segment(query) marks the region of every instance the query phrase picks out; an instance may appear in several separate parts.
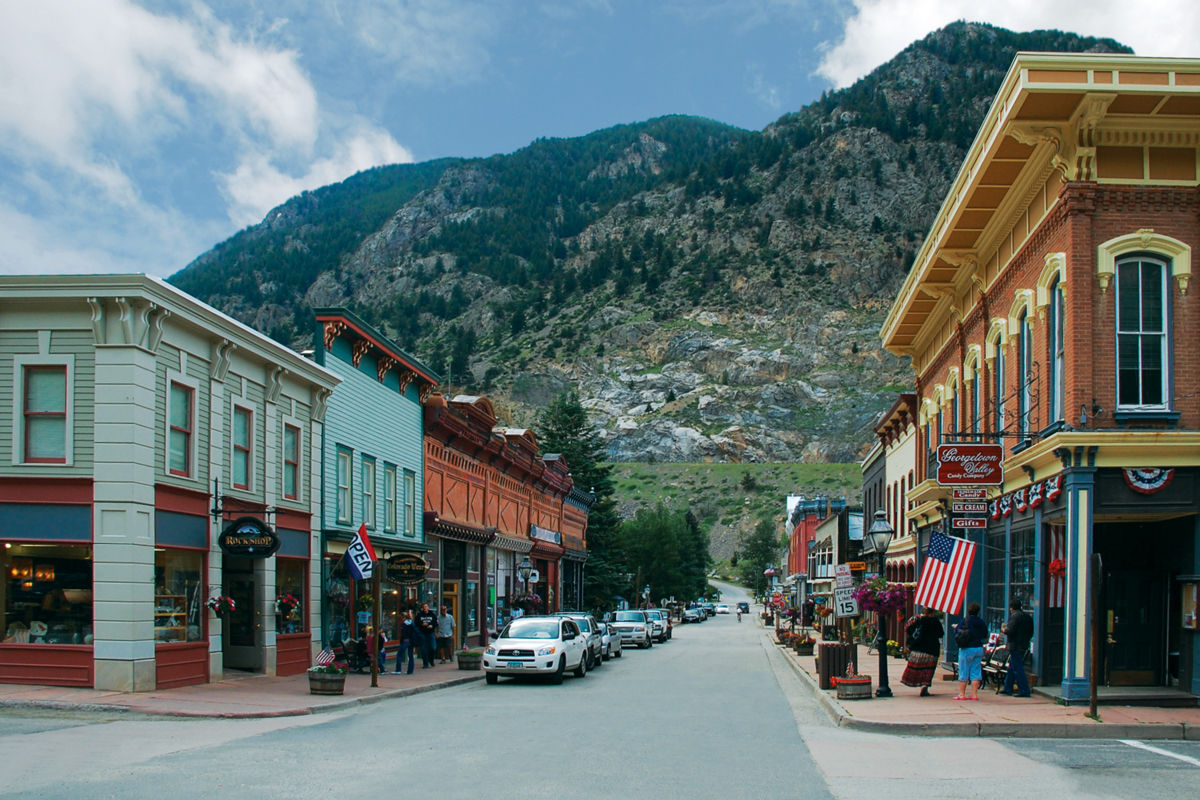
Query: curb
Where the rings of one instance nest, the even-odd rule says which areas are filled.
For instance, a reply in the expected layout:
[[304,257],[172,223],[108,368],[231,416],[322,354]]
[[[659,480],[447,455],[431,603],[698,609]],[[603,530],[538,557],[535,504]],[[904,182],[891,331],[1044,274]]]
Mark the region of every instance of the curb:
[[[1102,723],[1098,724],[965,722],[953,723],[916,723],[890,722],[857,718],[849,714],[835,698],[819,688],[816,680],[785,653],[780,653],[792,670],[811,693],[836,726],[857,731],[902,736],[949,737],[1087,739],[1181,740],[1200,741],[1200,727],[1183,723]],[[774,643],[764,634],[774,648]]]
[[90,713],[131,713],[180,718],[203,719],[266,719],[304,716],[331,713],[374,704],[385,700],[402,698],[458,686],[482,680],[484,676],[481,672],[477,675],[462,676],[435,683],[391,690],[368,696],[351,698],[305,707],[253,712],[213,712],[173,710],[163,710],[132,705],[81,703],[29,700],[0,700],[0,708],[17,709],[21,708]]

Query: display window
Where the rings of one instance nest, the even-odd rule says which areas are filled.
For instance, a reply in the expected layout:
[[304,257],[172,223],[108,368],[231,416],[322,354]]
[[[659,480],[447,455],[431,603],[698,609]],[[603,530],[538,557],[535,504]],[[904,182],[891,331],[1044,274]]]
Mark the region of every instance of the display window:
[[3,642],[21,644],[93,644],[93,572],[92,547],[79,545],[6,543],[0,550],[0,566],[3,576],[0,592],[0,608],[3,612],[2,622]]
[[205,637],[205,611],[204,554],[198,551],[157,548],[155,552],[155,592],[154,625],[156,643],[189,642],[202,641]]
[[[478,587],[478,582],[472,581],[466,582],[466,594],[464,602],[464,606],[466,614],[466,625],[468,633],[475,634],[479,633],[479,623],[478,608],[479,604]],[[472,550],[477,549],[472,546]]]
[[282,557],[277,557],[276,562],[276,634],[304,633],[308,631],[305,600],[307,594],[308,560]]
[[352,580],[342,555],[328,556],[326,562],[327,576],[323,619],[326,626],[326,640],[334,647],[340,647],[345,640],[352,637],[351,631],[352,613]]

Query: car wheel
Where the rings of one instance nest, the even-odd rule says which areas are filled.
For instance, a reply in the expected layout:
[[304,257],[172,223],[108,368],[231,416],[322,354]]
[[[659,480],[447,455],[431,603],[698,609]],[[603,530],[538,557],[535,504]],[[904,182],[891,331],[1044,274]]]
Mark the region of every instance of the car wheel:
[[[585,653],[580,659],[578,666],[572,671],[575,678],[582,678],[586,677],[588,669],[588,661],[591,654]],[[565,656],[564,658],[564,665],[565,663]]]
[[619,650],[612,656],[616,658],[621,658],[623,655],[623,648]]
[[607,662],[612,656],[611,650],[611,646],[603,651],[601,658],[602,662]]
[[601,666],[604,660],[602,652],[600,653],[593,654],[592,661],[590,669],[595,670],[597,667]]
[[566,668],[566,663],[565,654],[560,657],[558,668],[551,676],[551,683],[554,685],[562,685]]
[[494,673],[486,673],[485,680],[488,685],[496,685],[498,682],[498,675]]
[[647,637],[647,649],[649,649],[653,647],[654,643],[654,641],[652,637]]

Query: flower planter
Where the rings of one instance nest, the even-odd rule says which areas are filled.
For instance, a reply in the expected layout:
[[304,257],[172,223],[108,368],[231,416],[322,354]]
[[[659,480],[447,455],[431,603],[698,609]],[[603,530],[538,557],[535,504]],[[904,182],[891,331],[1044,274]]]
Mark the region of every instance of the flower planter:
[[314,695],[343,695],[346,676],[346,673],[323,673],[308,671],[310,693]]
[[802,656],[810,656],[814,655],[814,651],[815,643],[809,643],[805,644],[798,644],[793,647],[797,655]]
[[483,653],[479,651],[462,651],[457,654],[458,669],[462,670],[480,671],[481,667]]
[[836,689],[838,700],[851,700],[870,699],[872,695],[871,687],[872,679],[868,676],[850,678],[844,677],[837,678]]

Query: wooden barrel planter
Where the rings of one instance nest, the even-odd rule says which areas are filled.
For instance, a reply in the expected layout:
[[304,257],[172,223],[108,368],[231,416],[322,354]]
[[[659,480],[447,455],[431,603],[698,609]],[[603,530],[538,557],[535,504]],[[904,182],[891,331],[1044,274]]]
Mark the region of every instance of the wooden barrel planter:
[[310,693],[314,695],[344,695],[346,673],[325,673],[308,671]]
[[469,651],[462,651],[457,654],[457,662],[459,670],[466,670],[477,671],[481,670],[483,652],[480,650],[473,650]]
[[836,686],[838,700],[853,700],[870,699],[872,695],[872,679],[868,676],[858,676],[853,678],[843,677],[838,678]]
[[815,643],[808,643],[806,644],[798,644],[794,645],[794,649],[797,655],[802,656],[810,656],[814,655],[814,651]]

